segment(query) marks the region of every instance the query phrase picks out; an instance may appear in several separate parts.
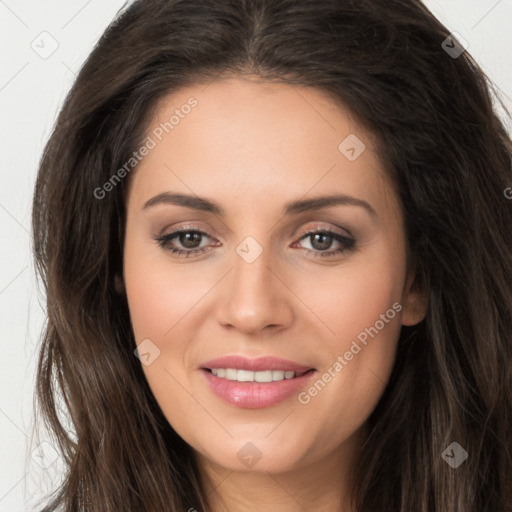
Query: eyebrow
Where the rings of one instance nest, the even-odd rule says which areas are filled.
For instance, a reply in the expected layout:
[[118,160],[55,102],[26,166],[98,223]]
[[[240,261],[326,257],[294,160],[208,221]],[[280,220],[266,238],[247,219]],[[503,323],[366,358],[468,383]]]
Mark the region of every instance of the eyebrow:
[[[373,216],[377,218],[377,214],[373,207],[366,201],[344,194],[339,194],[335,195],[322,196],[290,202],[284,205],[284,215],[290,215],[302,213],[308,211],[313,211],[339,205],[345,205],[361,207]],[[220,206],[205,198],[179,193],[164,192],[150,199],[144,204],[143,210],[159,204],[172,204],[215,214],[220,216],[224,216],[224,211]]]

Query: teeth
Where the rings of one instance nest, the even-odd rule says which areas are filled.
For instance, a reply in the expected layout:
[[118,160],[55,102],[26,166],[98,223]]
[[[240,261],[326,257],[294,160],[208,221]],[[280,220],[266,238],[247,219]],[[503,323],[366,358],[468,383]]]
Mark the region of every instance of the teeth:
[[212,374],[218,377],[241,382],[267,382],[280,381],[286,379],[291,379],[296,377],[296,373],[293,371],[271,370],[261,371],[250,371],[238,369],[224,368],[219,368],[217,369],[211,369]]

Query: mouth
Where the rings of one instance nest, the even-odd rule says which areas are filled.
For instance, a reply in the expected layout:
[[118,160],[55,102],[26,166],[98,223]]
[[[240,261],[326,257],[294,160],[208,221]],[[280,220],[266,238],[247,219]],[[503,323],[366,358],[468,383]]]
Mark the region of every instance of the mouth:
[[249,359],[239,356],[228,356],[203,363],[199,368],[209,388],[215,396],[230,404],[240,408],[253,409],[259,409],[272,406],[292,397],[311,382],[312,376],[317,373],[316,369],[287,360],[271,357],[266,357],[255,359]]
[[[239,375],[243,378],[251,377],[251,373],[260,373],[273,371],[285,373],[284,378],[292,378],[290,371],[294,372],[296,377],[314,368],[308,365],[304,365],[293,361],[271,356],[266,356],[255,358],[249,358],[238,355],[228,355],[204,362],[200,366],[200,368],[212,371],[224,370],[225,374],[220,376],[234,381],[234,370],[238,379],[238,372],[243,372]],[[280,374],[276,374],[276,378],[280,376]]]
[[246,409],[260,409],[273,406],[291,398],[312,381],[312,376],[317,373],[316,369],[293,361],[272,356],[268,356],[252,359],[238,355],[230,355],[206,361],[200,365],[199,369],[205,380],[206,384],[216,397],[221,399],[225,403]]
[[223,379],[240,382],[249,382],[268,383],[294,379],[311,372],[316,371],[313,368],[299,372],[288,370],[267,370],[255,371],[233,368],[203,368],[216,377]]

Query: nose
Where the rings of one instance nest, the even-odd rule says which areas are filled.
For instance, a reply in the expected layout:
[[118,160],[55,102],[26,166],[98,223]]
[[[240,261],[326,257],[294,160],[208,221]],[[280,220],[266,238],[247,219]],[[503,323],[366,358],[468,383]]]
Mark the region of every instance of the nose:
[[286,285],[284,277],[280,275],[276,268],[271,268],[271,259],[266,248],[255,260],[249,263],[236,253],[234,257],[233,269],[228,275],[219,295],[219,302],[217,310],[217,319],[220,324],[229,329],[235,329],[244,334],[257,334],[264,330],[272,330],[277,331],[287,327],[293,322],[294,316],[291,301],[294,295]]

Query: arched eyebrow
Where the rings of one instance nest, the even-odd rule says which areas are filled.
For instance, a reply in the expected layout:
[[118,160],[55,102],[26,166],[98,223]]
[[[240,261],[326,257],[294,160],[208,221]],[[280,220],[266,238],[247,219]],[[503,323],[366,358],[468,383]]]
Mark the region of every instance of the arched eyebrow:
[[[298,200],[285,204],[283,214],[286,215],[294,215],[308,211],[314,211],[339,205],[345,205],[361,207],[367,211],[372,217],[378,217],[376,211],[367,201],[344,194],[338,194],[334,195],[322,196]],[[144,204],[143,209],[145,209],[160,204],[172,204],[210,213],[220,216],[224,215],[224,209],[217,204],[205,198],[180,193],[164,192],[150,199]]]

